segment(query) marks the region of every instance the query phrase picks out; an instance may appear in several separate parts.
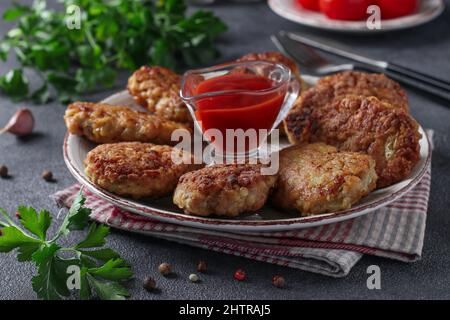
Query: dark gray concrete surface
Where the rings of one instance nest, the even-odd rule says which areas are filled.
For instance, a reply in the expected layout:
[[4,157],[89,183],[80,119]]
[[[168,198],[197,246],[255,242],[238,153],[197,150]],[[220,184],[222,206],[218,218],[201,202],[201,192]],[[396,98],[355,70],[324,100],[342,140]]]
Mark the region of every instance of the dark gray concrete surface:
[[[293,269],[284,268],[132,234],[113,230],[108,242],[111,247],[121,252],[133,267],[136,277],[129,285],[133,299],[397,299],[410,298],[415,299],[450,298],[450,136],[450,106],[424,96],[408,89],[412,113],[423,126],[435,130],[435,149],[433,158],[431,195],[422,260],[412,264],[407,264],[380,258],[364,257],[345,279],[329,278]],[[37,120],[36,135],[22,141],[10,135],[0,135],[0,162],[9,166],[12,178],[7,180],[0,180],[0,206],[12,213],[20,203],[50,210],[56,215],[58,209],[49,198],[50,194],[75,182],[63,163],[62,146],[65,129],[62,117],[65,107],[57,103],[41,106],[35,106],[28,103],[14,103],[4,96],[0,96],[0,124],[4,124],[17,108],[25,105],[31,108]],[[450,13],[448,9],[443,15],[433,22],[414,29],[372,36],[355,36],[325,33],[319,35],[350,45],[359,52],[388,60],[450,80]],[[271,12],[265,3],[241,5],[225,1],[220,1],[210,8],[226,21],[230,28],[220,42],[220,48],[223,54],[221,60],[229,60],[245,53],[274,49],[269,39],[270,35],[280,29],[311,32],[311,30],[284,20]],[[36,270],[32,264],[17,263],[15,254],[0,254],[0,299],[35,299],[30,280]],[[366,286],[366,268],[372,264],[380,265],[382,272],[382,290],[368,290]],[[199,284],[191,284],[186,277],[195,269],[196,261],[200,259],[208,260],[210,271]],[[143,291],[141,279],[149,275],[154,275],[162,291],[158,295]],[[176,278],[166,279],[157,275],[156,266],[163,261],[171,263],[177,274]],[[287,287],[281,290],[272,287],[271,278],[275,274],[283,274],[287,281]],[[232,279],[233,272],[238,268],[244,268],[248,274],[248,281],[240,283]],[[47,169],[52,170],[58,183],[47,183],[41,179],[41,172]],[[114,90],[85,98],[95,101],[110,95]],[[0,63],[0,74],[4,74],[15,62]],[[0,22],[0,34],[4,34],[10,25]],[[11,1],[0,1],[1,14]],[[126,74],[120,82],[126,82]]]

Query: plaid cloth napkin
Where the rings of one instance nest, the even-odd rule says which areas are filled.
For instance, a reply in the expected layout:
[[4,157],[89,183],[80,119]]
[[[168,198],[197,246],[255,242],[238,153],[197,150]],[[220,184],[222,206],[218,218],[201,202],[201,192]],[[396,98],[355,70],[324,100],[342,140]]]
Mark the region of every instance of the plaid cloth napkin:
[[[423,245],[431,178],[430,167],[419,184],[403,197],[387,206],[366,215],[339,223],[294,231],[263,233],[246,233],[215,231],[182,226],[166,223],[124,211],[97,197],[87,190],[83,191],[87,199],[86,205],[92,209],[91,219],[115,228],[135,232],[180,243],[275,264],[304,270],[334,277],[344,277],[364,254],[390,258],[406,262],[412,262],[420,259]],[[80,187],[78,184],[51,195],[59,206],[69,207]]]

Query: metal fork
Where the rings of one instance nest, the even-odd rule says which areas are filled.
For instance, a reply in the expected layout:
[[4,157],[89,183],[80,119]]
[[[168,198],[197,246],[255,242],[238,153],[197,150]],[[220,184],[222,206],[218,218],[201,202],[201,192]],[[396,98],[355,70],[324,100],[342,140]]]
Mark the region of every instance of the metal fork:
[[271,39],[278,49],[283,53],[298,63],[299,65],[307,74],[315,76],[322,76],[338,72],[357,69],[372,72],[383,72],[391,78],[402,83],[422,91],[450,102],[450,92],[441,90],[431,87],[395,73],[388,72],[364,65],[354,64],[334,64],[330,62],[322,56],[314,49],[304,44],[294,41],[287,36],[285,32],[280,32],[279,34],[271,36]]
[[312,48],[302,44],[291,41],[289,38],[285,37],[280,31],[280,35],[271,35],[271,40],[282,53],[296,61],[306,72],[312,75],[321,76],[342,71],[353,70],[355,66],[352,64],[341,64],[337,65],[331,63],[319,54]]

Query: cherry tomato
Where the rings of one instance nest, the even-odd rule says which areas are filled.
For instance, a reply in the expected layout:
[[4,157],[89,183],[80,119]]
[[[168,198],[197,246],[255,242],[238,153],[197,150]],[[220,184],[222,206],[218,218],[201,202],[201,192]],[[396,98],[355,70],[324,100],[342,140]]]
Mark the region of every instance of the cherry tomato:
[[301,5],[303,8],[314,11],[319,11],[319,0],[297,0],[297,3]]
[[378,0],[377,4],[380,7],[382,19],[389,19],[403,16],[408,15],[412,13],[417,9],[418,5],[418,0]]
[[364,20],[367,16],[367,7],[374,2],[370,0],[319,0],[319,5],[321,12],[325,14],[328,18],[338,20]]

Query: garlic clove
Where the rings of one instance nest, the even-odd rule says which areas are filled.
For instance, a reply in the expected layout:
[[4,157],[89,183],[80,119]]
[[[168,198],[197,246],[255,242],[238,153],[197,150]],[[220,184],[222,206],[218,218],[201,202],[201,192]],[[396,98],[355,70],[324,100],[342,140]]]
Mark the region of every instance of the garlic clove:
[[0,134],[6,132],[19,136],[24,136],[32,133],[34,127],[35,121],[32,113],[29,109],[25,108],[21,108],[13,115],[7,124],[4,128],[0,130]]

